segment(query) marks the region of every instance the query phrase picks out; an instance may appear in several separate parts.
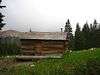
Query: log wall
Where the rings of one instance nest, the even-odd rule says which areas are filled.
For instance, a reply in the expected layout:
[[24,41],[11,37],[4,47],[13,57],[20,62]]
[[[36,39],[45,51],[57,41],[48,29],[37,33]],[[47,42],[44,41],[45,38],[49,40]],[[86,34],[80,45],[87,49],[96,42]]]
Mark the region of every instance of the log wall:
[[21,40],[21,42],[22,54],[29,55],[41,55],[50,54],[54,54],[63,53],[67,46],[67,41],[61,40],[32,40],[28,39],[25,39]]

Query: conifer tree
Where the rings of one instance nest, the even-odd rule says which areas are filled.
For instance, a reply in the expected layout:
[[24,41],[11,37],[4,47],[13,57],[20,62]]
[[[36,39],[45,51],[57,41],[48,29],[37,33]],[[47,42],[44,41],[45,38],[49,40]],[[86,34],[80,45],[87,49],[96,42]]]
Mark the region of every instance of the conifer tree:
[[71,24],[70,23],[69,19],[68,19],[65,26],[65,32],[69,33],[69,38],[70,36],[70,35],[72,32]]
[[91,39],[92,43],[92,47],[96,47],[96,44],[97,40],[96,42],[97,36],[96,32],[97,34],[97,28],[98,22],[97,24],[96,18],[93,23],[92,29],[91,34],[92,32],[92,41]]
[[93,48],[94,46],[94,33],[93,24],[90,24],[90,40],[89,38],[90,42],[90,48]]
[[93,23],[93,29],[94,27],[93,31],[94,29],[93,34],[94,39],[93,37],[94,41],[93,39],[94,47],[98,48],[99,46],[100,48],[100,24],[98,24],[98,23],[95,19]]
[[[3,20],[4,14],[3,16],[1,12],[0,13],[0,29],[1,31],[2,27],[6,24],[2,22]],[[1,4],[2,0],[0,0],[0,9],[4,8],[6,6],[2,6]]]
[[95,38],[94,47],[96,48],[100,48],[100,28],[96,28],[98,29],[95,31]]
[[75,41],[74,45],[75,43],[75,50],[81,50],[83,48],[82,45],[83,44],[81,31],[79,24],[78,22],[76,25],[75,36],[75,38],[74,43]]
[[97,24],[98,24],[96,20],[97,19],[94,19],[93,26],[93,30],[96,30],[97,28]]
[[69,49],[73,49],[73,37],[71,25],[69,19],[68,19],[66,23],[64,32],[67,32],[67,37],[69,45]]
[[90,47],[90,32],[89,34],[90,31],[88,23],[86,22],[83,27],[82,30],[83,42],[83,48],[85,49],[89,49]]

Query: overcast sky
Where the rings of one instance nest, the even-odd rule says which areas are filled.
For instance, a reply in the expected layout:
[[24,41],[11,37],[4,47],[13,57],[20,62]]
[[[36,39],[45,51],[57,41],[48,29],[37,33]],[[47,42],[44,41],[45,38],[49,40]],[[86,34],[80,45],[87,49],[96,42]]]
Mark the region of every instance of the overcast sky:
[[7,6],[8,7],[3,10],[3,12],[4,12],[6,16],[5,20],[7,23],[5,27],[3,28],[6,29],[10,29],[22,31],[29,31],[30,27],[32,30],[33,31],[60,31],[60,28],[64,26],[68,18],[70,19],[73,30],[75,30],[75,25],[78,21],[80,23],[81,27],[82,27],[85,22],[88,21],[89,23],[93,22],[94,19],[97,19],[98,22],[100,22],[100,0],[3,0],[3,4]]

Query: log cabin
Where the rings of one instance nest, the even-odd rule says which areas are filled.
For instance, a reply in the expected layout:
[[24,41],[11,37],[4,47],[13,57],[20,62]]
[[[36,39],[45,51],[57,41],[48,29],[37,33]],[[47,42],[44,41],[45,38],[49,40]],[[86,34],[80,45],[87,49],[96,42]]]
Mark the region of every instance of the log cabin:
[[4,31],[3,30],[2,35],[7,37],[9,36],[14,37],[19,37],[19,38],[21,42],[21,54],[24,55],[42,55],[57,54],[61,54],[67,49],[68,43],[67,37],[67,33],[63,32],[21,32],[10,30],[6,31]]

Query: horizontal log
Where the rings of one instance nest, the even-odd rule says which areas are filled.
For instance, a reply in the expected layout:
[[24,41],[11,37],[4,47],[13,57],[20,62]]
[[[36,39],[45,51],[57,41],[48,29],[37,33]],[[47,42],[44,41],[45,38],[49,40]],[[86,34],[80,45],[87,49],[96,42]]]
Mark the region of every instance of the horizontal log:
[[20,56],[16,56],[16,59],[27,59],[25,60],[30,59],[39,59],[52,58],[62,58],[61,55],[57,56],[27,56],[24,55]]

